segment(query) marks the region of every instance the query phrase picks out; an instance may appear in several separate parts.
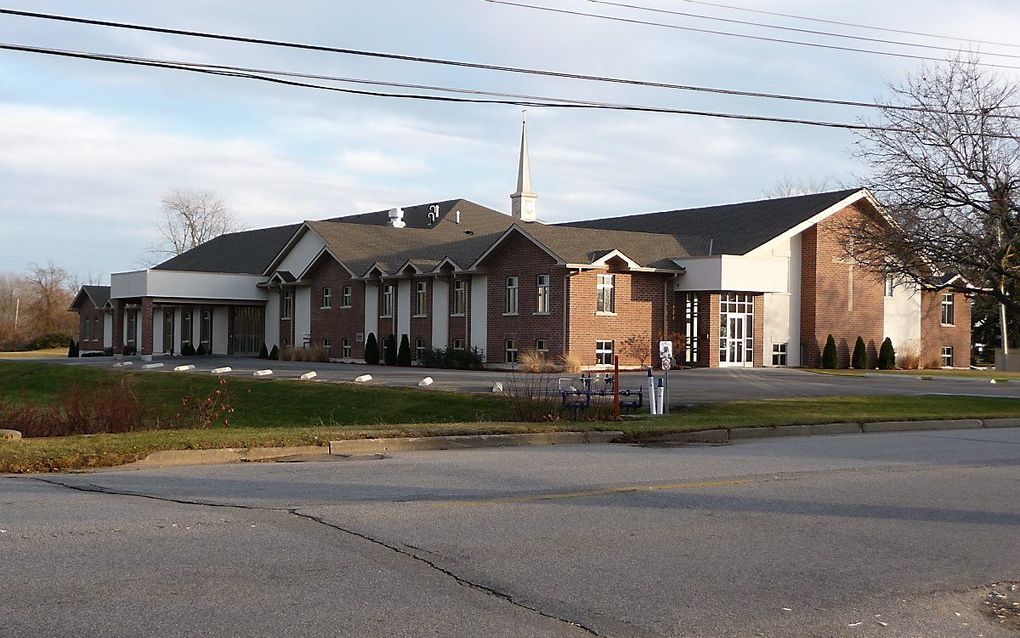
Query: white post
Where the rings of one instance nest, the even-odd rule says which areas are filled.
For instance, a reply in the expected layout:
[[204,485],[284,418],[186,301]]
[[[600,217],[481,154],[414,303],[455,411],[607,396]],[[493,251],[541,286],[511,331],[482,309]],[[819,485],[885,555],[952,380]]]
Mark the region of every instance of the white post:
[[647,376],[648,380],[648,398],[650,413],[652,415],[657,415],[655,379],[652,372],[652,368],[649,368]]

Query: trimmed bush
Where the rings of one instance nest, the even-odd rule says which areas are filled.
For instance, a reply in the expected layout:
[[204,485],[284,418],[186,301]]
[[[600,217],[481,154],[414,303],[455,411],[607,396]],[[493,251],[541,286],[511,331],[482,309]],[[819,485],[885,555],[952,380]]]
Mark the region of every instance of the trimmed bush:
[[878,367],[883,370],[891,370],[896,368],[896,353],[890,338],[887,337],[881,344],[879,355]]
[[32,351],[45,349],[68,348],[74,340],[66,334],[52,333],[50,334],[42,335],[35,338],[24,345],[22,349],[26,351]]
[[459,349],[430,348],[425,350],[421,362],[422,367],[449,369],[458,369],[477,370],[483,367],[482,355],[480,349],[474,348],[469,350]]
[[406,335],[402,335],[397,355],[397,366],[409,367],[411,364],[411,356],[409,340],[408,336]]
[[260,359],[269,359],[269,351],[266,344],[263,343],[260,349],[258,357]]
[[271,360],[280,360],[280,352],[278,346],[274,345],[267,357]]
[[366,338],[365,351],[364,357],[367,364],[373,365],[377,365],[380,359],[378,343],[374,333],[369,333]]
[[391,366],[395,366],[397,363],[397,343],[395,334],[391,334],[386,337],[384,344],[384,364]]
[[196,356],[196,350],[194,346],[189,342],[182,345],[181,352],[181,356]]
[[196,355],[201,356],[205,356],[207,353],[206,349],[204,344],[200,344],[196,351]]
[[75,358],[79,357],[80,353],[80,346],[72,339],[68,347],[68,358]]
[[125,344],[122,350],[122,354],[125,356],[133,356],[137,354],[137,346],[128,344]]
[[839,366],[839,359],[836,344],[833,335],[829,334],[826,340],[822,355],[822,369],[837,369]]
[[868,361],[867,350],[863,338],[858,335],[853,351],[851,360],[853,369],[862,370],[868,369]]

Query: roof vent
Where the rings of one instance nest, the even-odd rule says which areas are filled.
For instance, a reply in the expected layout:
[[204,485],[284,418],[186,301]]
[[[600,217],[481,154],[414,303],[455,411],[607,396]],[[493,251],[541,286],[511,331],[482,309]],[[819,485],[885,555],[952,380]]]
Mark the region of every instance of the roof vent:
[[404,212],[400,207],[391,209],[388,213],[389,223],[390,227],[399,228],[403,228],[407,225],[403,222]]
[[428,215],[429,225],[434,224],[438,219],[440,212],[440,206],[437,204],[430,206]]
[[461,214],[459,210],[455,210],[455,223],[460,225],[461,221]]

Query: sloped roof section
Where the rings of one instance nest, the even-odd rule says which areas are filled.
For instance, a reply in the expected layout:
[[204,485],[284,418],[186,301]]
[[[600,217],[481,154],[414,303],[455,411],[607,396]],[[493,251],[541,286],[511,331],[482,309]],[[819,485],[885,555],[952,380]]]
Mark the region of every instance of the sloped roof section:
[[847,189],[837,191],[700,208],[676,210],[572,222],[559,225],[578,228],[633,231],[691,238],[687,242],[693,247],[694,237],[699,244],[712,243],[712,254],[724,254],[743,255],[856,193],[862,189]]
[[[590,264],[616,249],[643,267],[658,267],[653,265],[671,258],[691,256],[696,253],[679,237],[659,233],[655,234],[640,232],[531,224],[521,224],[520,228],[537,240],[568,264]],[[693,240],[691,244],[701,244],[700,240]],[[675,264],[667,267],[676,268]]]
[[169,270],[245,274],[261,274],[301,225],[293,224],[283,226],[232,233],[221,235],[182,254],[153,267],[157,270]]
[[78,309],[82,300],[87,297],[93,304],[95,308],[102,308],[109,301],[111,293],[111,286],[87,285],[83,285],[70,305],[70,309]]
[[[407,228],[432,229],[439,227],[447,218],[456,223],[458,211],[461,223],[475,227],[492,223],[500,218],[507,218],[506,214],[474,203],[464,199],[453,199],[433,203],[403,207],[403,220]],[[389,209],[378,211],[344,216],[323,220],[328,221],[375,226],[389,226]],[[433,212],[433,206],[439,207],[435,220],[429,214]]]

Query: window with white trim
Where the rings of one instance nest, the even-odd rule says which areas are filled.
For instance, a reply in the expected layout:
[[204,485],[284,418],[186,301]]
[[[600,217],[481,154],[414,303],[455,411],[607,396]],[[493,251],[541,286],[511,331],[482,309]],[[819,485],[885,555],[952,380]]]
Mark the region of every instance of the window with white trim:
[[350,308],[352,304],[352,286],[345,286],[342,288],[341,303],[341,308]]
[[512,315],[518,313],[519,291],[519,278],[515,276],[506,277],[505,313]]
[[596,343],[596,348],[595,352],[597,365],[613,365],[614,361],[614,341],[610,340],[598,340]]
[[383,317],[392,317],[393,309],[394,286],[391,284],[383,284],[381,315]]
[[699,298],[697,293],[687,293],[685,301],[685,332],[686,336],[685,351],[686,361],[690,363],[699,361]]
[[544,360],[548,359],[548,343],[546,339],[537,339],[536,342],[536,352],[540,358]]
[[83,333],[80,340],[87,341],[91,340],[92,325],[92,320],[86,316],[83,321],[84,321],[83,328]]
[[953,293],[946,293],[942,295],[941,308],[941,325],[955,325],[955,297]]
[[462,316],[465,314],[467,294],[466,285],[466,281],[462,279],[455,279],[453,287],[453,295],[452,310],[451,314],[457,316]]
[[550,311],[550,275],[546,274],[537,275],[536,282],[537,290],[536,309],[536,313],[541,314],[548,314]]
[[415,344],[415,360],[419,361],[419,362],[423,360],[425,355],[426,345],[425,339],[421,338],[417,338]]
[[427,313],[427,282],[422,281],[416,283],[415,316],[424,317]]
[[782,366],[787,366],[787,362],[788,358],[787,353],[788,343],[774,343],[772,347],[772,365],[777,367]]
[[349,338],[345,337],[341,341],[342,353],[342,358],[352,358],[352,348],[351,343]]
[[322,339],[322,346],[328,356],[331,352],[332,342],[330,336],[324,336]]
[[193,339],[193,310],[190,308],[182,308],[181,331],[181,339],[182,347],[186,344],[191,344]]
[[293,310],[293,291],[289,288],[282,289],[281,311],[280,315],[281,319],[291,319]]
[[954,367],[954,348],[951,346],[943,346],[941,349],[941,363],[942,367],[949,368]]
[[518,352],[515,341],[512,339],[505,340],[505,363],[518,363]]
[[597,277],[597,312],[604,313],[615,313],[615,275],[609,274],[599,274]]
[[464,350],[464,344],[463,339],[459,338],[454,338],[452,341],[452,350]]
[[331,309],[331,288],[325,286],[322,290],[322,300],[321,309]]

